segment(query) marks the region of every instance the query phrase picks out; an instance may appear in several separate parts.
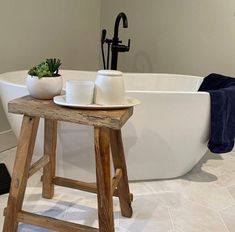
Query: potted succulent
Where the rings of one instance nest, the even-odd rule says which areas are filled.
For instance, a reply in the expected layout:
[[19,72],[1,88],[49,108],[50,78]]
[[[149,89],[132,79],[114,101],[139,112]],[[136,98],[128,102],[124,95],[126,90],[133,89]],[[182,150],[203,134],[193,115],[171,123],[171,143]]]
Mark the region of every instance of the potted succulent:
[[39,64],[35,66],[28,71],[27,81],[26,84],[29,92],[32,97],[39,99],[52,99],[55,95],[60,95],[62,88],[63,83],[61,75],[59,73],[59,68],[61,64],[61,63],[60,59],[53,58],[51,59],[47,59],[43,61]]

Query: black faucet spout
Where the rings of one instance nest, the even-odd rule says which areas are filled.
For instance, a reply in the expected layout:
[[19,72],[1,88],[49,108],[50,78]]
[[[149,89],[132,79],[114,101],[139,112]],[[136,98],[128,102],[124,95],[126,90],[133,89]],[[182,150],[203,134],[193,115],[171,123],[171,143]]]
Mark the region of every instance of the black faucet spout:
[[[112,39],[112,40],[106,38],[106,30],[102,30],[101,41],[102,56],[103,60],[104,69],[109,69],[109,61],[110,47],[112,52],[111,63],[111,68],[112,70],[116,70],[117,69],[118,53],[121,52],[128,52],[130,49],[130,38],[128,41],[128,45],[123,45],[121,39],[120,41],[118,37],[119,35],[119,26],[121,19],[123,22],[123,28],[127,28],[128,26],[128,22],[127,17],[125,13],[122,12],[118,14],[118,15],[116,18],[114,28],[114,35]],[[104,47],[103,49],[103,47],[105,42],[106,44],[107,42],[108,46],[107,63],[105,63]]]
[[114,30],[114,38],[118,38],[119,26],[121,20],[122,18],[123,23],[123,27],[126,28],[128,27],[128,22],[127,17],[125,13],[121,12],[121,14],[120,12],[116,18]]
[[117,69],[118,53],[121,52],[125,52],[129,51],[130,45],[130,41],[128,42],[128,46],[120,44],[123,42],[121,40],[120,42],[118,37],[119,33],[119,25],[122,18],[123,23],[123,27],[126,28],[128,27],[128,22],[127,17],[125,13],[121,12],[121,14],[120,12],[116,18],[114,28],[114,35],[112,41],[112,53],[111,68],[112,70],[116,70]]

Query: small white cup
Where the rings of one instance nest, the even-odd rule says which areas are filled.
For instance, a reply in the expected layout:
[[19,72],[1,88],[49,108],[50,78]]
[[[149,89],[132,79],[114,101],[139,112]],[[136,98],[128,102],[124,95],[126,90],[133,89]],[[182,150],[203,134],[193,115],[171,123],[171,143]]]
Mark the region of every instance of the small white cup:
[[70,104],[76,104],[85,105],[92,104],[93,102],[94,84],[94,82],[92,81],[78,80],[67,80],[66,83],[66,102]]
[[122,73],[122,72],[114,70],[99,70],[96,77],[95,84],[95,95],[94,100],[96,104],[105,105],[120,105],[124,104],[125,96],[124,79]]

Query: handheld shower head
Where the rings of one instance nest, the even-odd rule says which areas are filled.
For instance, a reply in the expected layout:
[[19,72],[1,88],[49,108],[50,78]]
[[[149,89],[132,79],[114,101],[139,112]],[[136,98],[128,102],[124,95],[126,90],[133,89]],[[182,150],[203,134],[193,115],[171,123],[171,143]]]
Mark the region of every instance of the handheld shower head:
[[102,30],[101,39],[101,43],[104,44],[106,37],[107,32],[106,29],[104,29]]

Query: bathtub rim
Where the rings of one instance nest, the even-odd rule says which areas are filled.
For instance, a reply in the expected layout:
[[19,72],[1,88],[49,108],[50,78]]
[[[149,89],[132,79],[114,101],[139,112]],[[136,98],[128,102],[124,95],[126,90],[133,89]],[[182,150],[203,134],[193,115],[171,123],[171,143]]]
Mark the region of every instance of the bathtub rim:
[[[202,91],[201,92],[195,91],[161,91],[163,90],[159,91],[149,90],[151,91],[145,90],[141,90],[135,89],[137,90],[126,90],[127,93],[136,93],[134,92],[143,93],[154,93],[165,94],[192,94],[207,95],[210,93]],[[175,76],[187,77],[192,78],[197,78],[199,81],[200,79],[202,80],[205,78],[203,77],[191,75],[181,74],[159,73],[140,73],[124,72],[124,74],[130,75],[128,74],[134,75],[132,74],[141,75],[148,75],[152,76],[156,75]],[[26,84],[17,84],[11,81],[4,79],[4,74],[7,74],[21,72],[28,72],[28,70],[16,70],[18,71],[13,71],[5,72],[0,74],[0,84],[2,83],[10,85],[16,87],[26,88]],[[88,73],[86,74],[92,73],[96,73],[96,71],[90,71],[76,70],[72,70],[62,69],[61,72],[68,72],[70,71],[75,72]],[[64,90],[65,90],[64,86],[63,89]]]

